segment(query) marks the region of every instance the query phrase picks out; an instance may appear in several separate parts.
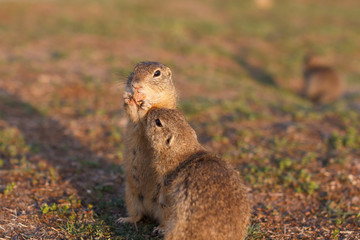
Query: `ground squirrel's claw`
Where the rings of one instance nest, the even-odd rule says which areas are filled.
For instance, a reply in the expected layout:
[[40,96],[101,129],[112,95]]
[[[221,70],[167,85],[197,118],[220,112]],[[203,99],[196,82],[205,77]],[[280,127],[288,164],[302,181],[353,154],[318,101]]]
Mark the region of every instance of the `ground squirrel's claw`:
[[129,217],[121,217],[117,219],[116,222],[117,223],[126,223],[131,222],[131,218]]
[[121,217],[117,219],[116,222],[117,223],[133,223],[135,225],[136,231],[138,231],[137,224],[137,223],[140,219],[142,217],[136,217],[136,219],[135,219],[131,217]]
[[147,111],[152,107],[152,104],[149,100],[145,99],[143,100],[142,101],[142,102],[140,106],[141,109]]
[[130,104],[135,103],[135,101],[132,96],[133,95],[129,92],[125,92],[123,95],[123,97],[125,104]]
[[125,91],[123,95],[124,100],[125,99],[128,98],[132,98],[132,94],[129,92]]
[[140,221],[141,217],[137,216],[133,217],[121,217],[116,220],[117,223],[135,223],[139,221]]
[[139,118],[143,118],[147,113],[150,108],[152,107],[152,103],[149,100],[145,99],[143,100],[142,100],[138,113],[139,114]]
[[161,225],[159,226],[154,228],[152,232],[154,234],[164,234],[165,230],[163,225]]

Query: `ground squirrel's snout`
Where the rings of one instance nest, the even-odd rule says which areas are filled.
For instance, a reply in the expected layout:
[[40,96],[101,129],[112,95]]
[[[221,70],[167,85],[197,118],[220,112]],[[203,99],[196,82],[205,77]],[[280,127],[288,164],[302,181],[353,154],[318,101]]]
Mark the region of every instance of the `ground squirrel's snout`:
[[131,87],[134,89],[138,89],[142,88],[141,79],[138,77],[134,77],[131,83]]
[[134,84],[131,85],[134,90],[138,90],[142,88],[143,87],[136,84],[132,83]]

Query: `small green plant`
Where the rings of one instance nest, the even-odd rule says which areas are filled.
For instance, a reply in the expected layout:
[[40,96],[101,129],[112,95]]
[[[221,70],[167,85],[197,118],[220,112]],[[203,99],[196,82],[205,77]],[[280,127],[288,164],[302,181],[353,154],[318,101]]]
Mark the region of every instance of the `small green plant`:
[[122,136],[121,132],[121,128],[117,127],[113,127],[111,131],[111,140],[116,143],[119,144],[121,142]]
[[54,184],[55,184],[57,179],[58,179],[58,175],[56,171],[52,166],[50,169],[49,167],[49,174],[51,179],[51,183]]
[[6,129],[0,130],[0,153],[4,154],[5,156],[14,157],[18,156],[19,155],[27,153],[29,151],[29,147],[27,146],[23,137],[20,133],[16,128],[8,128]]
[[317,157],[315,152],[309,152],[307,153],[306,153],[304,157],[301,160],[301,162],[302,166],[306,167],[309,163],[314,162],[316,160],[316,156]]
[[251,237],[251,239],[261,239],[265,234],[261,229],[261,227],[257,224],[253,224],[248,227],[248,237]]
[[343,146],[343,141],[342,137],[337,133],[336,132],[332,133],[332,134],[328,140],[329,147],[332,149],[337,150],[341,149]]
[[88,205],[88,209],[83,209],[87,211],[79,210],[73,210],[67,215],[66,220],[63,224],[60,225],[60,228],[69,238],[74,239],[74,238],[79,239],[85,239],[89,237],[97,239],[109,239],[111,236],[109,226],[107,226],[105,222],[97,216],[92,209],[92,205]]
[[310,195],[314,193],[315,190],[319,189],[319,185],[314,181],[309,181],[311,182],[307,182],[302,185],[303,189],[309,194],[310,194]]
[[332,235],[334,239],[338,239],[339,236],[338,236],[340,232],[340,230],[339,229],[335,229],[332,234]]
[[54,204],[50,206],[46,203],[41,207],[41,210],[43,212],[41,213],[46,214],[52,211],[56,211],[58,208],[56,204],[54,202]]
[[4,189],[4,194],[7,195],[8,195],[13,191],[15,186],[15,182],[11,182],[13,183],[8,184],[5,190]]
[[285,159],[281,159],[278,163],[279,163],[279,169],[282,171],[286,169],[287,168],[291,167],[292,163],[292,160],[289,158],[283,158]]
[[357,132],[355,128],[353,127],[349,127],[347,130],[347,132],[343,139],[343,145],[347,147],[355,149],[359,147],[359,140]]

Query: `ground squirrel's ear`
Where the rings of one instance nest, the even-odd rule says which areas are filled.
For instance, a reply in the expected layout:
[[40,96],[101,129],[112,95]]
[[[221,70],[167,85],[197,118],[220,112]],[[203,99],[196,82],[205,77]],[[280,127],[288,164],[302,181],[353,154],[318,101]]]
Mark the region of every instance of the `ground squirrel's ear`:
[[172,73],[170,69],[168,68],[167,67],[166,71],[168,78],[171,78],[172,77]]
[[193,136],[194,136],[195,139],[197,139],[197,135],[194,129],[190,129],[193,131],[191,131]]
[[171,135],[167,138],[166,143],[166,145],[169,146],[172,144],[173,140],[173,136]]

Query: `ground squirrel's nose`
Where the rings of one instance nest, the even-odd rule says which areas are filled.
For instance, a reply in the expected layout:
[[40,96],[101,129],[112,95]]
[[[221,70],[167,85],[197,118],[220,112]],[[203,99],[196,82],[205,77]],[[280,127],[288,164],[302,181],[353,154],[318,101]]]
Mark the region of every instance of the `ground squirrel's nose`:
[[133,89],[138,90],[142,88],[143,87],[133,84],[132,85]]

